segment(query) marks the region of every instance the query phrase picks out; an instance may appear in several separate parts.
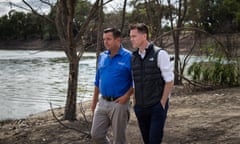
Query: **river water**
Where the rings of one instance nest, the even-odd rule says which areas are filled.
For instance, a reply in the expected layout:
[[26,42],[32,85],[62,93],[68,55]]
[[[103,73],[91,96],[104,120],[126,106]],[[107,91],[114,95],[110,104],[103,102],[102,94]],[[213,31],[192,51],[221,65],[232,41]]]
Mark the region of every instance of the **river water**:
[[[32,114],[47,110],[50,108],[49,102],[53,103],[53,107],[60,107],[65,106],[66,97],[67,93],[68,75],[69,69],[68,62],[64,53],[59,51],[25,51],[16,50],[12,51],[4,50],[0,50],[0,116],[0,120],[13,119],[17,119],[24,118]],[[84,53],[84,54],[79,64],[78,93],[77,102],[88,100],[91,98],[93,91],[93,84],[95,73],[95,64],[96,62],[95,53]]]
[[[17,119],[24,118],[30,115],[50,109],[50,101],[54,108],[59,107],[65,106],[67,91],[68,77],[69,69],[68,62],[64,53],[60,51],[40,51],[18,50],[0,50],[0,120],[13,119]],[[91,99],[93,93],[95,72],[96,64],[96,53],[84,53],[84,54],[80,61],[79,66],[78,91],[77,102],[84,101]],[[202,61],[208,60],[204,57],[200,57],[192,56],[189,61],[189,63]],[[179,56],[183,61],[184,56]],[[190,65],[188,63],[187,67]]]

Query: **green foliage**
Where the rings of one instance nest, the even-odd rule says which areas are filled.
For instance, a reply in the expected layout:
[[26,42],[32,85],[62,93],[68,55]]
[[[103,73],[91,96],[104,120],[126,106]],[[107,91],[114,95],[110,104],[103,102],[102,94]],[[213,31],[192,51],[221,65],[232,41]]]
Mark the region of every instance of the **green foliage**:
[[[227,32],[240,32],[240,0],[189,0],[187,4],[187,9],[186,16],[184,19],[184,25],[189,24],[197,27],[202,28],[208,32],[212,33]],[[17,12],[13,10],[7,15],[0,17],[0,40],[13,39],[27,39],[33,37],[44,39],[55,39],[58,37],[57,35],[55,26],[34,15],[30,13],[28,14],[20,12]],[[159,1],[151,0],[147,1],[139,0],[131,0],[127,3],[133,8],[131,12],[128,11],[125,18],[125,29],[127,29],[129,23],[143,22],[149,25],[150,33],[152,36],[156,36],[162,33],[171,29],[169,25],[164,25],[163,21],[164,22],[169,20],[171,15],[173,16],[173,21],[175,21],[179,18],[175,16],[180,12],[176,9],[178,2],[169,6],[165,3]],[[88,0],[80,0],[76,2],[74,25],[74,34],[76,34],[85,20],[92,6],[91,2]],[[122,20],[122,9],[119,9],[112,13],[104,14],[104,26],[109,25],[114,25],[120,27]],[[92,33],[93,37],[96,37],[96,22],[98,18],[97,14],[95,18],[91,23],[90,22],[88,36]],[[56,12],[56,5],[51,10],[51,12],[46,16],[54,20]],[[126,31],[124,35],[127,35],[128,31]]]
[[236,15],[236,22],[238,29],[239,32],[240,30],[240,13],[239,11]]
[[203,27],[206,31],[211,33],[228,32],[239,32],[240,26],[238,23],[238,14],[240,11],[240,2],[237,0],[211,0],[213,1],[205,0],[200,0],[197,2],[199,2],[198,6],[192,7],[196,9],[197,9],[199,18],[199,20],[194,19],[200,23],[201,23],[201,27]]
[[81,0],[77,2],[75,10],[75,22],[77,27],[81,26],[82,24],[85,20],[89,13],[92,6],[93,5],[89,2],[85,0]]
[[[50,23],[44,22],[43,31],[43,39],[51,40],[55,39],[59,38],[58,37],[55,25],[54,23]],[[56,16],[56,6],[54,6],[51,10],[49,14],[47,16],[48,18],[54,20]]]
[[131,18],[129,20],[130,23],[141,22],[146,22],[147,18],[146,9],[144,5],[144,4],[141,3],[137,5],[132,12]]
[[26,13],[14,11],[10,11],[9,14],[4,16],[0,18],[0,31],[1,31],[0,35],[0,39],[2,40],[19,39],[23,39],[25,40],[29,38],[43,38],[44,32],[45,22],[39,17],[31,13]]
[[[224,86],[239,86],[240,84],[240,60],[238,56],[237,55],[233,56],[229,56],[225,49],[218,43],[214,43],[210,41],[208,42],[207,42],[205,46],[201,47],[202,57],[202,61],[192,63],[190,67],[188,68],[187,73],[191,78],[193,80],[204,83],[208,84]],[[207,55],[204,58],[203,55]]]
[[213,59],[209,57],[207,62],[205,61],[198,62],[194,62],[189,68],[187,72],[187,73],[193,80],[209,84],[224,86],[239,86],[240,84],[240,78],[239,80],[240,72],[240,67],[239,60],[227,61],[229,60],[219,58]]
[[171,28],[168,26],[163,26],[163,20],[169,20],[170,18],[171,13],[175,14],[175,10],[174,6],[170,6],[170,7],[164,3],[158,2],[157,2],[154,0],[149,0],[148,2],[142,1],[135,1],[137,2],[133,4],[134,8],[131,14],[127,17],[130,24],[131,23],[146,23],[149,27],[149,32],[152,37],[159,35],[165,31],[169,30]]
[[1,31],[0,35],[0,39],[4,40],[12,36],[13,30],[9,20],[8,21],[8,16],[6,15],[2,17],[1,16],[0,23],[0,31]]
[[192,73],[192,79],[195,80],[199,80],[201,75],[201,71],[200,73],[201,69],[201,63],[198,63],[194,62],[189,68],[187,73],[189,74],[187,75],[191,75]]

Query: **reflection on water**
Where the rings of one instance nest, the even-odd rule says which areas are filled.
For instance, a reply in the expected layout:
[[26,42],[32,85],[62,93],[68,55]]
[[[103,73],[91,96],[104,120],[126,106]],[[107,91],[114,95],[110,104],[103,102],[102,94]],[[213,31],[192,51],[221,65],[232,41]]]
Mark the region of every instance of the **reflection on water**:
[[[23,118],[29,115],[49,109],[49,102],[53,102],[52,103],[54,107],[64,106],[65,104],[67,87],[68,73],[68,62],[65,56],[64,52],[46,51],[41,52],[37,51],[12,51],[0,50],[0,109],[1,109],[0,116],[0,120],[8,119]],[[96,61],[94,53],[85,53],[79,64],[79,68],[78,101],[86,100],[90,98],[92,94],[94,77],[95,71],[95,63]]]

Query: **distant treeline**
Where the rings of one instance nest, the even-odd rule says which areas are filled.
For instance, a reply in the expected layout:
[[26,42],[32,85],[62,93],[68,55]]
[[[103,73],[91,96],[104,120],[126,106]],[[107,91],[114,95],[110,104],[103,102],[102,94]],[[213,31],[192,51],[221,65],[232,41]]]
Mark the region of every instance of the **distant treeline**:
[[[240,0],[189,0],[184,11],[185,16],[184,19],[184,26],[190,26],[200,28],[212,34],[221,33],[233,33],[240,32]],[[128,36],[128,23],[143,22],[150,26],[151,34],[155,36],[160,35],[164,32],[170,30],[170,22],[175,20],[174,14],[178,15],[179,11],[175,4],[169,5],[153,0],[145,1],[128,0],[128,5],[134,9],[130,12],[126,12],[124,18],[125,24],[123,25],[123,9],[116,9],[116,11],[111,13],[104,13],[104,27],[111,26],[121,27],[124,36]],[[51,23],[32,13],[19,12],[12,10],[6,15],[0,17],[0,40],[25,40],[34,38],[38,38],[44,40],[55,40],[59,38],[53,23]],[[74,22],[75,26],[72,30],[77,32],[83,22],[88,14],[92,5],[89,1],[83,0],[79,0],[77,3]],[[97,30],[96,22],[98,18],[97,14],[95,20],[92,21],[87,34],[90,43],[96,42]],[[54,16],[54,10],[50,10],[52,11],[46,16],[50,18]]]

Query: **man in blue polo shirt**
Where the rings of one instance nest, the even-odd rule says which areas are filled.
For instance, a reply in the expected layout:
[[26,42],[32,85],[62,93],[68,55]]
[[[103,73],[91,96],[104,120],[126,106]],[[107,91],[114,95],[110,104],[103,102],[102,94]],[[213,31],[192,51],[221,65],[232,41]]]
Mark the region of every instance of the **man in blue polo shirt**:
[[[92,110],[94,113],[92,126],[91,133],[92,138],[96,144],[105,144],[110,143],[107,134],[109,127],[113,128],[112,129],[113,135],[113,143],[120,144],[126,144],[126,137],[125,133],[129,117],[129,99],[133,92],[132,84],[131,63],[131,52],[122,47],[121,42],[121,33],[118,29],[112,28],[108,28],[104,30],[103,37],[104,45],[107,50],[100,54],[98,60],[98,67],[96,72],[95,83],[94,94],[92,102]],[[99,98],[99,94],[101,95]]]

